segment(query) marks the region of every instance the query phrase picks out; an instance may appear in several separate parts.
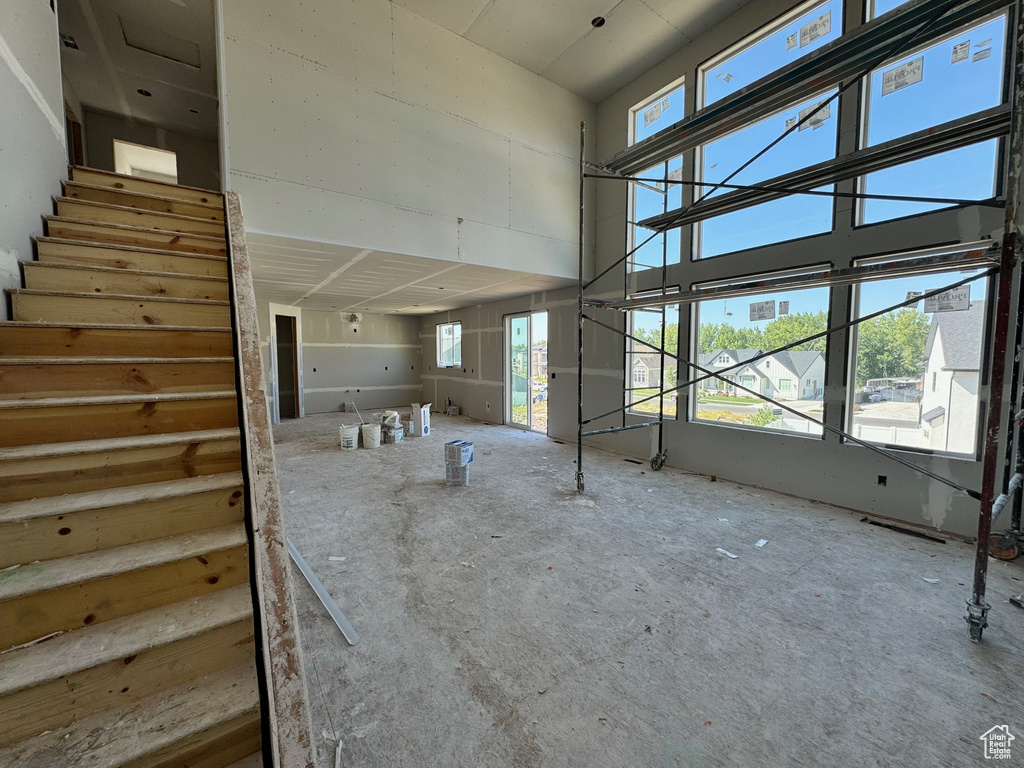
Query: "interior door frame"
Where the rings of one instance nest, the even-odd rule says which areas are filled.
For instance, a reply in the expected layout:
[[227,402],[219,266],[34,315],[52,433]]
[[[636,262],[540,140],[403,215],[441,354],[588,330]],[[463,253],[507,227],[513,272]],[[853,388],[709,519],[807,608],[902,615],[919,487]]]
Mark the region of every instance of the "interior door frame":
[[269,308],[270,317],[269,352],[269,364],[268,388],[271,401],[268,405],[272,424],[280,424],[280,391],[278,375],[277,342],[277,316],[293,317],[295,325],[295,349],[297,418],[305,417],[301,323],[301,308],[270,303]]

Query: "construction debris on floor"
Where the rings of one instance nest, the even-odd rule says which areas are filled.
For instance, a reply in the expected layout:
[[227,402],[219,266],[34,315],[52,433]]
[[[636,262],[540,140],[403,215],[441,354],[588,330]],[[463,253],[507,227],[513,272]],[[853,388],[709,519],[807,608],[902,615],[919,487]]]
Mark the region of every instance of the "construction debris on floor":
[[298,612],[323,768],[329,768],[340,739],[346,766],[736,766],[880,765],[962,766],[983,764],[981,735],[999,724],[1020,732],[1024,693],[1017,674],[1024,651],[1024,611],[1008,601],[1024,590],[1024,563],[992,563],[989,585],[990,621],[983,645],[971,644],[963,631],[961,599],[973,573],[974,547],[954,539],[934,541],[859,522],[860,514],[731,482],[664,469],[654,474],[616,455],[588,449],[587,494],[577,495],[573,480],[575,449],[539,434],[434,414],[438,442],[472,441],[474,482],[457,496],[438,481],[438,447],[432,441],[408,440],[398,449],[342,453],[333,436],[344,414],[325,414],[280,424],[274,432],[288,533],[362,637],[350,648],[311,589],[297,583]]

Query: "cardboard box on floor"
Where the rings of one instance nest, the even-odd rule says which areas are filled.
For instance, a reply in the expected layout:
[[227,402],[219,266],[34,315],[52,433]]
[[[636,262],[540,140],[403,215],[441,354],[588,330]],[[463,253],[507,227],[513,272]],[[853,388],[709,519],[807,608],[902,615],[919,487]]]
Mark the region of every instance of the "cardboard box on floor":
[[428,436],[430,431],[430,403],[422,405],[418,403],[412,403],[412,429],[409,435],[424,436]]

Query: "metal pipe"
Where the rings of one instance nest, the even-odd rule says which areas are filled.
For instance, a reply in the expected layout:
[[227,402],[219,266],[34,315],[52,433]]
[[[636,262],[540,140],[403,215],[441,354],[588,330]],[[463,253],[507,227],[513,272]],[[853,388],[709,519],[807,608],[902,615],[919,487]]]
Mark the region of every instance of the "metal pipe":
[[915,258],[851,268],[827,269],[786,277],[730,283],[685,291],[666,292],[616,301],[585,297],[584,305],[605,309],[628,310],[743,296],[787,289],[804,289],[824,286],[828,287],[923,274],[929,272],[960,270],[993,266],[999,263],[999,249],[994,246],[989,249],[978,249],[922,258]]
[[287,545],[291,558],[312,588],[342,633],[349,645],[355,645],[359,642],[360,637],[322,583],[299,552],[291,540],[287,538]]
[[[947,486],[964,493],[972,498],[980,498],[980,494],[976,491],[932,472],[909,461],[884,448],[862,440],[842,430],[815,419],[782,403],[724,377],[721,373],[712,372],[688,360],[666,353],[689,367],[707,374],[704,379],[715,378],[728,384],[736,389],[744,391],[823,428],[828,431],[911,469]],[[596,319],[587,317],[590,322],[637,341],[634,337]],[[643,424],[598,431],[586,434],[596,434],[651,426],[659,422],[651,422]],[[671,390],[667,390],[655,396],[662,396]]]
[[[921,295],[880,310],[793,342],[773,350],[759,354],[745,361],[720,369],[719,374],[731,371],[753,363],[782,351],[786,351],[802,344],[840,332],[871,319],[878,317],[900,308],[918,303],[923,300],[997,273],[999,268],[994,268]],[[672,388],[668,392],[680,390],[714,377],[707,375],[688,380]],[[587,419],[584,424],[618,413],[620,409],[615,409],[606,413]],[[656,395],[634,402],[633,406],[655,399]],[[595,322],[594,318],[587,316],[588,321]]]
[[582,462],[583,418],[583,349],[584,321],[583,306],[584,274],[585,186],[585,122],[580,123],[580,168],[579,191],[579,225],[577,318],[578,322],[577,335],[578,346],[577,375],[578,403],[577,453],[575,478],[577,492],[582,493],[585,487]]
[[658,426],[662,421],[652,421],[639,424],[608,428],[583,432],[582,434],[586,437],[603,434],[609,434],[656,426]]
[[[992,198],[983,200],[866,193],[858,193],[760,185],[714,184],[710,182],[684,181],[641,177],[628,177],[588,174],[587,178],[611,180],[631,181],[647,188],[643,182],[656,182],[695,187],[714,186],[724,189],[744,191],[776,193],[778,197],[794,195],[821,196],[825,197],[942,204],[949,205],[977,205],[1002,208],[1003,202]],[[663,232],[680,224],[675,224],[671,227],[655,227],[650,219],[634,223],[638,226]],[[743,202],[743,208],[760,203]],[[689,216],[687,223],[698,219]],[[704,203],[699,210],[703,210],[708,203]],[[717,212],[708,215],[721,215]],[[842,178],[835,181],[846,180]]]
[[1014,269],[1018,246],[1018,210],[1024,148],[1024,6],[1024,0],[1016,0],[1016,26],[1013,88],[1011,93],[1012,122],[1001,264],[993,335],[994,339],[990,366],[988,422],[985,437],[983,464],[981,508],[979,518],[972,597],[968,605],[967,619],[971,640],[979,642],[987,622],[988,605],[985,601],[990,540],[998,458],[999,429],[1004,420],[1003,407],[1003,390],[1005,374],[1009,313]]

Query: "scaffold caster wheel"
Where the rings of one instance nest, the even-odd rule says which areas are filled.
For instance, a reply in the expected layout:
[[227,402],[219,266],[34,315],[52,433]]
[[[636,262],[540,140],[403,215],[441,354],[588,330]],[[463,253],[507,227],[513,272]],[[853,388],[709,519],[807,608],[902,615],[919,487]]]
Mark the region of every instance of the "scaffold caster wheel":
[[972,641],[977,643],[981,641],[983,632],[987,625],[987,613],[991,606],[985,603],[979,605],[969,600],[967,600],[968,612],[965,618],[969,626],[969,634]]
[[665,454],[661,453],[657,453],[654,457],[651,458],[650,463],[651,469],[654,471],[659,471],[663,468],[666,458]]
[[583,473],[577,471],[576,476],[576,482],[577,492],[581,494],[585,492],[585,484],[584,477]]

